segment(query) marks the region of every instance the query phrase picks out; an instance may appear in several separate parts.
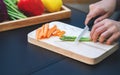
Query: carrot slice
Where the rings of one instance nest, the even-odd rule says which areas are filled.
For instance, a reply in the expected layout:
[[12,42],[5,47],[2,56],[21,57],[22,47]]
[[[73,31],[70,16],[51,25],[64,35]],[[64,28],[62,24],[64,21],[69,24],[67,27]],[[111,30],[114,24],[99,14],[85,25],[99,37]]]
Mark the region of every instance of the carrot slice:
[[37,38],[42,39],[43,38],[44,30],[45,25],[44,24],[41,28],[41,32],[39,33],[39,37]]
[[56,29],[52,34],[53,36],[57,36],[60,31],[61,33],[60,29]]
[[49,23],[45,24],[44,29],[43,37],[46,38],[47,36],[47,35],[49,28],[49,24],[47,24]]
[[60,38],[61,37],[65,34],[65,31],[62,31],[57,34]]
[[38,40],[39,39],[39,35],[41,31],[41,27],[37,29],[36,32],[36,39]]
[[55,24],[53,27],[49,29],[47,36],[47,38],[49,38],[53,32],[57,29],[57,26]]

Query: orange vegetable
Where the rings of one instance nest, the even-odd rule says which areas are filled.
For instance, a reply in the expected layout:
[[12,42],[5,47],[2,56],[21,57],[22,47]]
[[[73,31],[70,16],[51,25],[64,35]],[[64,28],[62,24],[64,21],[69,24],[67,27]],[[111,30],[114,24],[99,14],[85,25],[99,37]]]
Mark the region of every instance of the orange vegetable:
[[45,25],[44,24],[41,28],[41,32],[40,32],[38,37],[40,38],[38,39],[42,39],[44,33],[44,29]]
[[48,33],[49,28],[49,24],[47,23],[46,25],[45,23],[44,30],[43,36],[46,38]]
[[52,33],[53,36],[57,36],[58,34],[57,33],[61,32],[60,29],[57,29],[53,32],[55,33]]
[[47,24],[49,23],[45,24],[41,27],[36,30],[36,38],[37,40],[41,39],[48,38],[51,36],[57,36],[62,37],[65,33],[65,31],[61,31],[60,28],[59,30],[55,24],[53,27],[49,28],[49,24]]
[[61,37],[65,34],[65,31],[62,31],[58,33],[58,36]]
[[53,27],[49,29],[47,36],[47,38],[49,38],[53,32],[57,29],[57,26],[55,24]]
[[39,35],[41,31],[41,28],[38,28],[36,31],[36,39],[38,40],[39,39]]

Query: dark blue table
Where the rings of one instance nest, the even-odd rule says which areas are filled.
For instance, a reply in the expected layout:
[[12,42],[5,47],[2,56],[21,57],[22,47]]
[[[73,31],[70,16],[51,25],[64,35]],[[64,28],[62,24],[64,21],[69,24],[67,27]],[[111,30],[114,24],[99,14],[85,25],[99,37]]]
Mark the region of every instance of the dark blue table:
[[[28,43],[27,40],[27,34],[33,30],[41,26],[43,24],[39,24],[39,25],[27,27],[9,31],[1,32],[0,33],[0,75],[120,75],[120,50],[118,50],[110,56],[100,63],[96,65],[92,66],[85,64],[80,62],[63,56],[58,54],[36,46]],[[63,22],[80,27],[84,28],[84,22],[86,14],[83,12],[74,9],[70,9],[72,10],[72,14],[71,18],[67,19],[59,20],[62,22]]]

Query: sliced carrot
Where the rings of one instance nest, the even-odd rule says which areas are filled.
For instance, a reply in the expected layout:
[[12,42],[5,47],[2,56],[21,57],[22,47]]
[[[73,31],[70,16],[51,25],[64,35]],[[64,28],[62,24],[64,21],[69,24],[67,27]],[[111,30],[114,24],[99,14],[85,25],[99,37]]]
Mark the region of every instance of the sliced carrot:
[[39,35],[41,31],[41,27],[37,29],[36,32],[36,39],[38,40],[39,39]]
[[44,25],[36,30],[36,38],[37,40],[41,39],[48,38],[51,36],[57,36],[62,37],[65,33],[65,31],[61,31],[59,28],[58,30],[56,25],[52,26],[54,27],[49,28],[49,24],[48,23]]
[[46,38],[47,36],[47,35],[49,28],[49,24],[47,24],[49,23],[45,24],[44,29],[43,37]]
[[53,32],[57,29],[57,26],[55,24],[53,27],[49,29],[47,36],[47,38],[49,38]]
[[52,34],[53,36],[57,36],[58,33],[61,32],[60,29],[56,29]]
[[57,34],[60,38],[61,37],[65,34],[65,31],[62,31]]
[[39,37],[37,38],[42,39],[43,38],[44,30],[45,25],[44,24],[41,28],[41,32],[39,33]]

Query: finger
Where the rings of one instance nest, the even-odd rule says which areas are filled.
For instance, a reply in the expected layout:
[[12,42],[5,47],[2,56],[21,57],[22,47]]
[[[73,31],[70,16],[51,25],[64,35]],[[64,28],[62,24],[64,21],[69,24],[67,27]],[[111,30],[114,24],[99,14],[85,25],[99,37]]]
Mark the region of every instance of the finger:
[[96,8],[92,10],[90,10],[90,11],[86,18],[85,23],[86,24],[93,18],[97,16],[98,16],[102,15],[106,13],[105,10],[104,10],[100,8]]
[[120,35],[119,31],[118,33],[114,34],[107,40],[106,44],[111,45],[109,44],[113,44],[118,38],[119,40]]
[[94,9],[93,10],[91,9],[86,18],[85,23],[85,24],[89,24],[87,23],[93,18],[99,15],[100,14],[99,11],[100,10]]
[[96,19],[94,23],[95,24],[99,22],[108,17],[108,14],[106,14]]
[[86,18],[85,22],[86,26],[90,20],[94,17],[94,14],[91,12],[89,12]]
[[89,10],[90,10],[87,16],[86,17],[85,24],[87,25],[90,19],[92,19],[92,18],[94,14],[93,15],[94,11],[93,13],[94,8],[93,10],[94,7],[95,9],[94,4],[90,4],[92,5],[89,5]]
[[104,25],[104,21],[102,21],[98,23],[93,26],[91,31],[90,34],[91,40],[93,40],[93,35],[97,28],[99,28],[99,27]]
[[103,43],[103,42],[107,40],[105,39],[108,39],[111,35],[112,37],[112,33],[113,34],[111,30],[110,29],[106,31],[101,34],[99,38],[99,42]]
[[100,26],[100,27],[96,29],[92,37],[93,41],[96,42],[99,38],[101,34],[107,30],[107,27],[103,26]]

